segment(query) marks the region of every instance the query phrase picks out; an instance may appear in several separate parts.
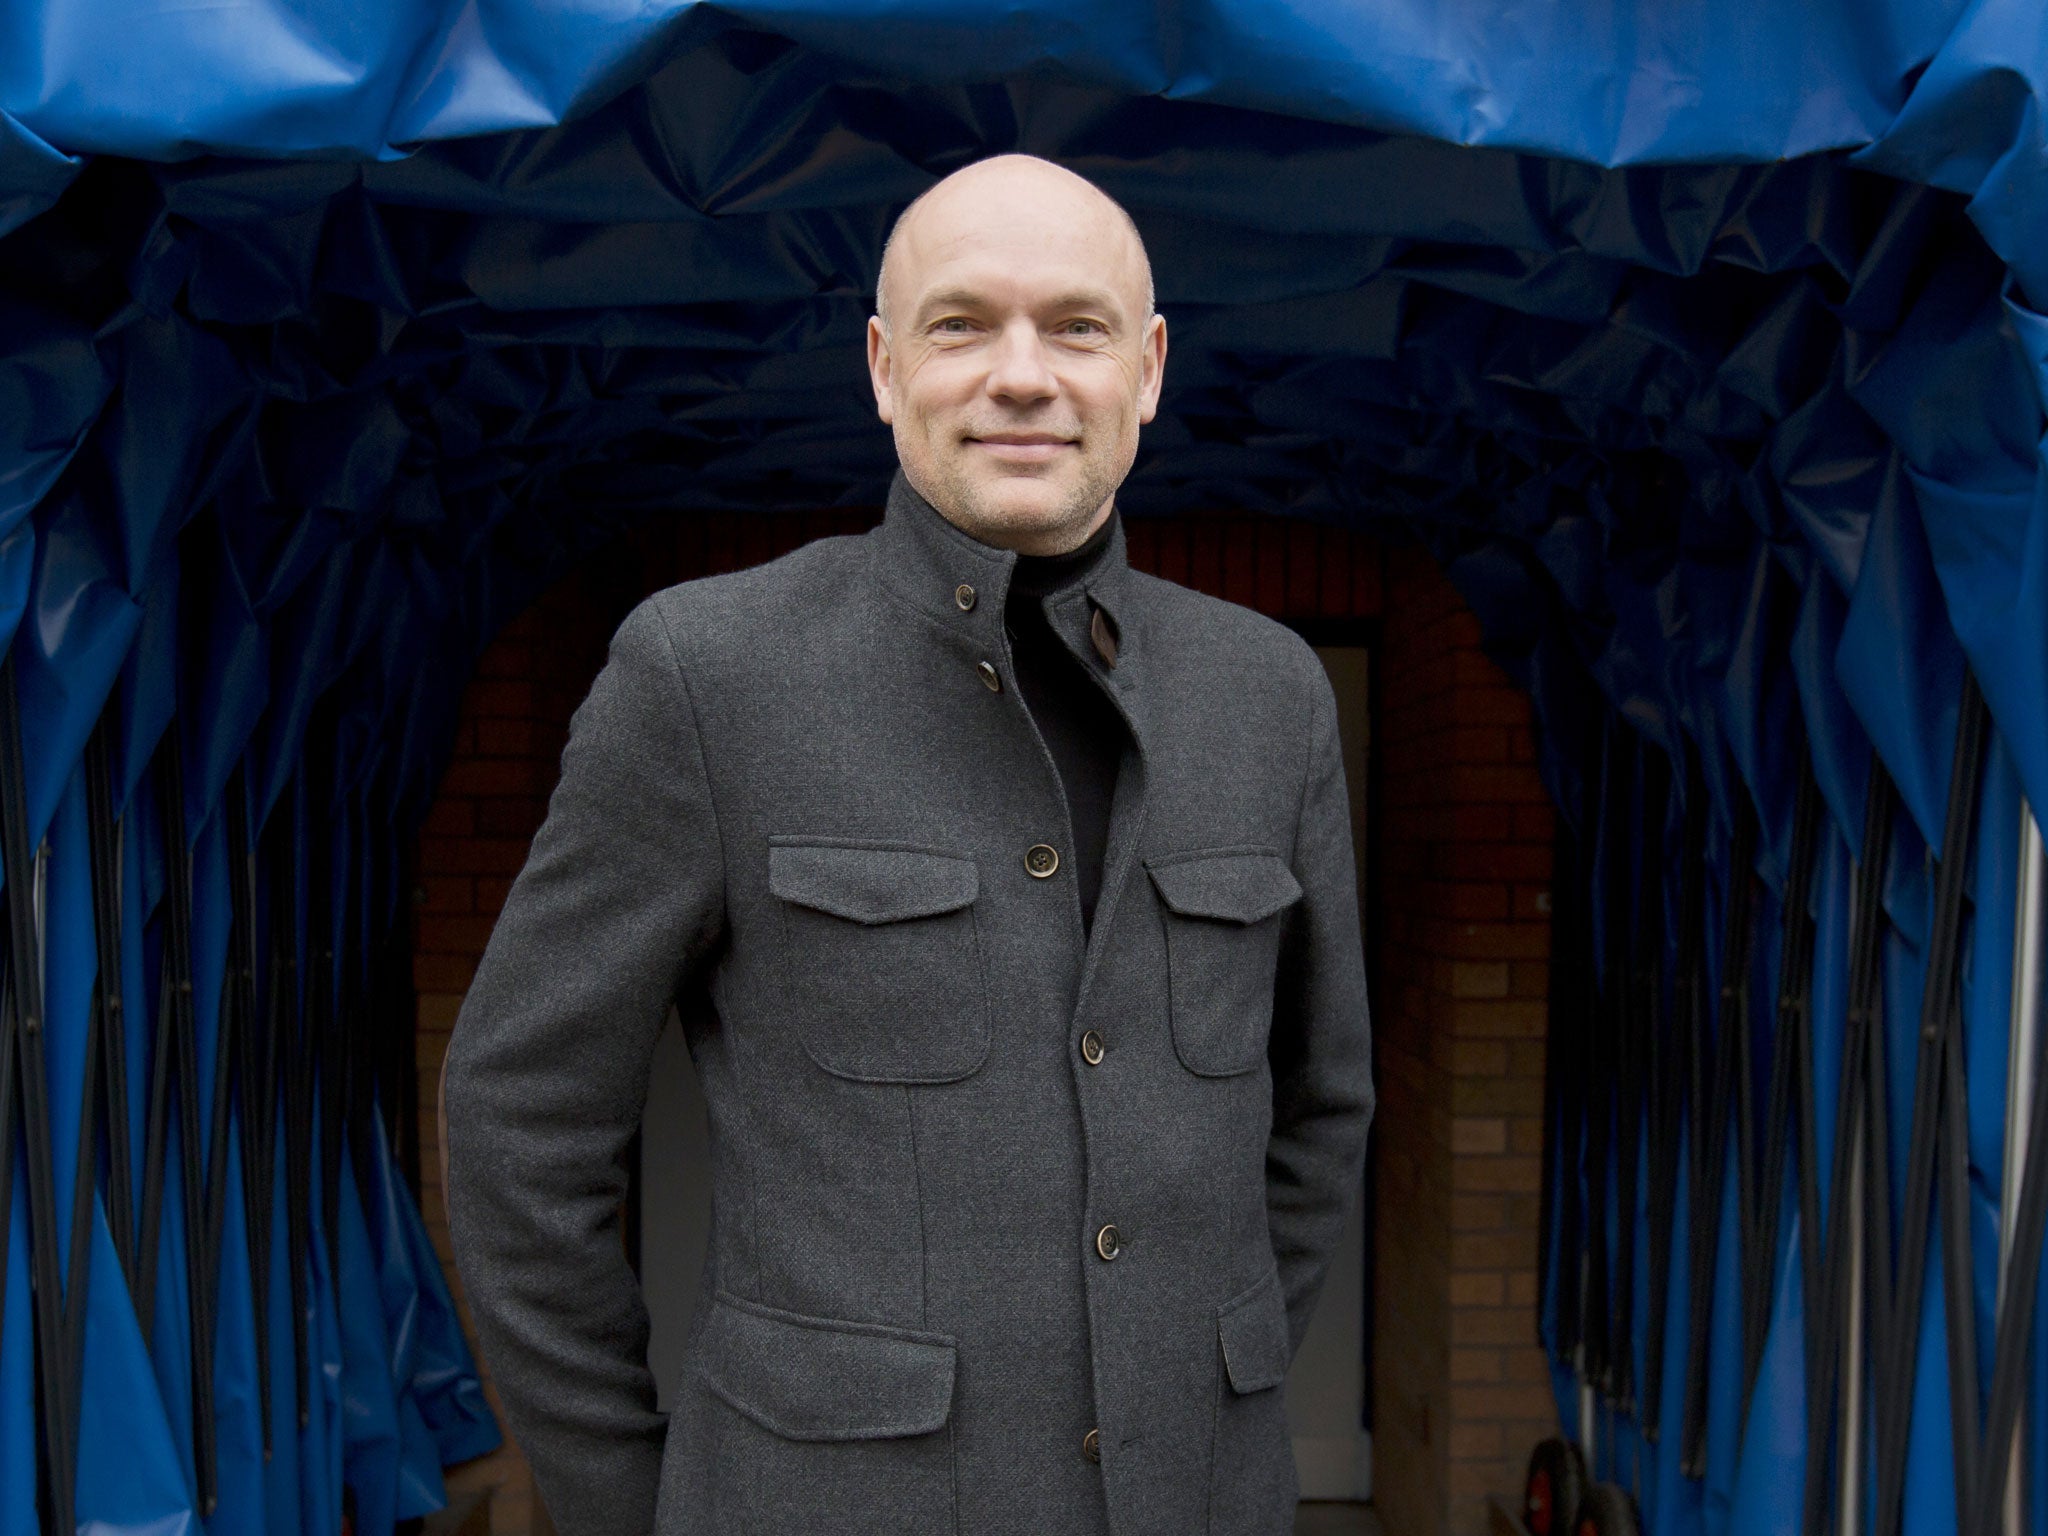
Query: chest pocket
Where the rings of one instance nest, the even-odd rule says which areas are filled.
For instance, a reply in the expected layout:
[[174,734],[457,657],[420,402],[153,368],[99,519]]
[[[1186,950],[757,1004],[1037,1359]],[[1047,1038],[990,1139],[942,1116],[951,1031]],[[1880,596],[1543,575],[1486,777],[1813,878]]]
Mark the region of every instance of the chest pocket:
[[1204,1076],[1225,1076],[1250,1071],[1265,1059],[1284,910],[1300,899],[1303,892],[1284,859],[1270,847],[1243,845],[1192,850],[1148,857],[1144,862],[1162,901],[1168,965],[1169,1014],[1176,1053],[1188,1071]]
[[808,1054],[824,1071],[853,1080],[883,1083],[939,1083],[964,1078],[979,1068],[989,1049],[991,1029],[975,911],[979,875],[973,858],[901,842],[776,835],[769,838],[769,889],[780,907],[785,945],[778,966],[792,1023]]

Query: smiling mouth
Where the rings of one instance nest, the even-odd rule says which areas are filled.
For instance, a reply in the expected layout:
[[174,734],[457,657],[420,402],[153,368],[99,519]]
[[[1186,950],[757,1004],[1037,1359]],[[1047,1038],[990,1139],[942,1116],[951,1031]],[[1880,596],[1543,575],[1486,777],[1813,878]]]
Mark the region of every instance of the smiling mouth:
[[1050,459],[1060,451],[1078,446],[1073,440],[1042,435],[998,435],[986,437],[968,437],[967,442],[1002,457],[1031,461]]

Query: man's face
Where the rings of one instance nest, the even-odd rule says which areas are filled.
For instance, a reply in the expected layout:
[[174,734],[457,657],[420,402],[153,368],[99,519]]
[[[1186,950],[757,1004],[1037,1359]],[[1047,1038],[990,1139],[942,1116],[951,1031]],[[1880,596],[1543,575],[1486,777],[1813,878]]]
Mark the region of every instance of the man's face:
[[892,426],[899,458],[912,485],[947,518],[983,542],[1028,553],[1056,553],[1081,543],[1106,517],[1135,456],[1140,424],[1155,416],[1166,346],[1164,318],[1148,315],[1142,250],[1112,205],[1077,177],[1024,157],[1003,157],[967,168],[928,196],[898,230],[890,261],[890,332],[871,318],[867,354],[879,415]]

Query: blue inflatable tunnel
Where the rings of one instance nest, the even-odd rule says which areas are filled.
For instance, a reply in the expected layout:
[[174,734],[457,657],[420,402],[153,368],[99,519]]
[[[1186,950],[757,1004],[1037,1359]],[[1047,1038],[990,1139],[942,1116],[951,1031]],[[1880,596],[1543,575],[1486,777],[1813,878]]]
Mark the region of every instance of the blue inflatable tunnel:
[[2048,750],[2048,12],[2027,0],[1605,0],[1191,0],[1179,5],[941,0],[193,7],[142,0],[21,0],[0,10],[0,993],[0,1533],[388,1533],[441,1503],[441,1469],[499,1441],[405,1177],[385,1050],[407,980],[389,959],[406,846],[450,755],[458,695],[481,648],[574,558],[643,519],[879,504],[895,458],[858,366],[883,238],[895,213],[940,174],[1018,148],[1080,169],[1130,208],[1147,241],[1174,340],[1165,397],[1119,502],[1130,518],[1218,504],[1421,541],[1480,615],[1490,649],[1534,699],[1544,777],[1560,811],[1540,1318],[1566,1425],[1594,1424],[1595,1473],[1628,1486],[1656,1534],[2048,1531],[2048,1356],[2042,1348],[2048,1135],[2037,1020]]

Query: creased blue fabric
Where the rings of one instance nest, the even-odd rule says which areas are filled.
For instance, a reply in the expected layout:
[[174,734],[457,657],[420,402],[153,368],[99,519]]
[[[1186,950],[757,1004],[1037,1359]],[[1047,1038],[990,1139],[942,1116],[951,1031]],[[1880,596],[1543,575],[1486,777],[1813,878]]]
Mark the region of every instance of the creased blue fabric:
[[[1540,771],[1570,820],[1582,822],[1610,729],[1699,762],[1720,862],[1744,798],[1760,821],[1757,874],[1783,879],[1800,757],[1810,757],[1825,803],[1816,1020],[1823,1157],[1831,1143],[1847,886],[1874,749],[1905,806],[1888,886],[1891,1072],[1909,1074],[1915,946],[1923,940],[1963,666],[1987,696],[2000,742],[1979,832],[1967,1005],[1978,1246],[1990,1243],[2000,1162],[2006,874],[2020,803],[2048,801],[2048,128],[2048,22],[2029,0],[1584,5],[1230,0],[1167,8],[1044,0],[991,15],[953,0],[583,6],[243,7],[234,30],[191,7],[29,0],[0,15],[0,621],[22,686],[33,841],[58,823],[89,732],[105,717],[127,826],[126,993],[153,999],[166,864],[152,759],[175,725],[203,883],[204,984],[215,994],[226,918],[219,814],[239,765],[258,826],[284,806],[309,749],[333,768],[332,803],[294,811],[337,833],[336,906],[379,935],[400,911],[397,857],[446,763],[455,699],[481,645],[576,557],[647,517],[879,502],[895,459],[859,372],[860,339],[889,218],[939,174],[983,153],[1020,147],[1074,164],[1128,204],[1147,238],[1173,339],[1166,394],[1120,502],[1130,516],[1221,504],[1421,540],[1459,585],[1543,723]],[[245,1506],[301,1488],[307,1531],[337,1519],[344,1460],[382,1508],[400,1435],[341,1385],[384,1380],[426,1503],[432,1468],[497,1439],[414,1212],[384,1177],[345,1201],[343,1252],[306,1254],[319,1392],[292,1469],[238,1472]],[[1677,1477],[1669,1443],[1641,1449],[1646,1509],[1659,1533],[1774,1519],[1798,1462],[1758,1425],[1793,1425],[1800,1287],[1781,1272],[1763,1386],[1734,1428],[1718,1387],[1706,1488]],[[184,1251],[194,1203],[171,1159],[148,1390],[192,1478]],[[0,1358],[0,1425],[31,1422],[20,1200]],[[248,1298],[232,1290],[222,1398],[233,1464],[252,1442]],[[76,999],[93,951],[74,902],[55,912],[53,998]],[[0,1432],[0,1532],[19,1526],[30,1461]],[[1939,1509],[1939,1468],[1915,1417],[1913,1509]],[[333,1270],[369,1274],[359,1240],[381,1242],[377,1317]],[[138,1005],[124,1046],[138,1083],[149,1063]],[[2048,1375],[2037,1372],[2029,1424],[2048,1422]]]

